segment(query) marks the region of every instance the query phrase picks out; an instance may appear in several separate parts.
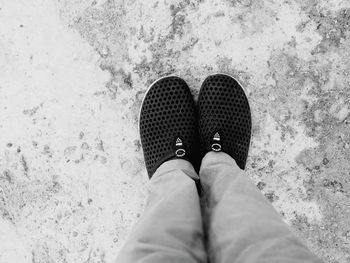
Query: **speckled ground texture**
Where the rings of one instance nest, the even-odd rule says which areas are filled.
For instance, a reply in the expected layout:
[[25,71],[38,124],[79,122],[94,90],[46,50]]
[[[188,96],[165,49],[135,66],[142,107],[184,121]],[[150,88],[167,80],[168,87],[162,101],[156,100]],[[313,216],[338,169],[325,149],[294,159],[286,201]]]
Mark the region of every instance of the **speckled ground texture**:
[[327,262],[350,263],[350,87],[350,2],[339,0],[317,0],[263,1],[241,0],[222,1],[118,0],[1,0],[0,6],[0,262],[62,263],[67,262],[113,262],[132,225],[142,213],[146,192],[147,179],[138,132],[138,110],[148,85],[161,76],[175,74],[185,79],[196,97],[201,83],[208,74],[222,72],[235,76],[243,85],[249,98],[253,114],[253,135],[247,173],[293,229],[313,251]]

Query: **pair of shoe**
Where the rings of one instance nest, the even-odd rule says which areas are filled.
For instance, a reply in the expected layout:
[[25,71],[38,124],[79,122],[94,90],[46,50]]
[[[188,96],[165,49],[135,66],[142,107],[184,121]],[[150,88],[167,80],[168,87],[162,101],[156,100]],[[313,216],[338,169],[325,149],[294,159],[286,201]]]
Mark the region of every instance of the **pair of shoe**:
[[184,80],[178,77],[170,76],[159,79],[150,86],[141,105],[139,129],[146,167],[150,179],[160,164],[170,159],[179,158],[188,160],[198,172],[202,158],[208,151],[218,152],[222,151],[230,155],[241,169],[245,168],[251,137],[251,115],[248,100],[241,86],[233,77],[223,74],[215,74],[206,78],[201,87],[196,108],[195,103],[188,86]]

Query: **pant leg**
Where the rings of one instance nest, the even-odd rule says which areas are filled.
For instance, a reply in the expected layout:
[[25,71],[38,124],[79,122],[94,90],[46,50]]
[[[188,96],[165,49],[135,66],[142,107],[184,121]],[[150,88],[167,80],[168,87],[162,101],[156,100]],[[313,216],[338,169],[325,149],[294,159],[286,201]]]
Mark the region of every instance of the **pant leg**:
[[236,162],[228,155],[222,152],[218,153],[210,152],[203,159],[200,172],[200,176],[206,202],[208,237],[208,256],[211,263],[224,263],[228,262],[243,263],[271,263],[322,262],[306,248],[298,238],[292,234],[287,224],[283,222],[280,216],[252,182],[236,164]]
[[176,262],[193,263],[202,262],[206,262],[206,254],[204,250],[203,229],[200,202],[194,179],[198,179],[198,176],[190,163],[184,160],[170,160],[161,165],[150,180],[149,189],[149,195],[144,212],[139,221],[135,226],[118,256],[116,262],[119,263],[152,263],[165,262],[169,263]]

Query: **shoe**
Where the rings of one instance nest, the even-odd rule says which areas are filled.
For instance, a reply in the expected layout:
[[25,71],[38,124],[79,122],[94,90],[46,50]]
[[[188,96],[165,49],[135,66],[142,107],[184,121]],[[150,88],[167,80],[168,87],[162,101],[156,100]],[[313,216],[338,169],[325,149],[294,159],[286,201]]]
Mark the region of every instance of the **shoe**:
[[188,86],[184,80],[178,77],[173,76],[169,76],[157,80],[150,86],[144,98],[141,106],[139,122],[139,128],[146,168],[150,179],[161,164],[168,160],[178,158],[190,161],[197,171],[198,169],[198,156],[197,152],[198,144],[198,132],[196,126],[197,122],[195,104],[192,95]]
[[206,78],[201,87],[198,100],[199,124],[199,130],[202,158],[209,151],[219,152],[221,151],[230,155],[236,162],[239,167],[244,170],[249,150],[251,135],[251,114],[248,100],[240,84],[231,76],[223,74],[215,74]]

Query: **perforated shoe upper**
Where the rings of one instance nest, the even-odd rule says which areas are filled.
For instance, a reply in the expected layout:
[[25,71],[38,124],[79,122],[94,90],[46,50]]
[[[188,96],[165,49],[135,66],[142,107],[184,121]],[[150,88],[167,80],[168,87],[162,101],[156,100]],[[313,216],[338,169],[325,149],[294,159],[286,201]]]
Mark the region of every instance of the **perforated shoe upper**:
[[142,103],[140,115],[140,133],[145,162],[149,177],[151,177],[156,170],[163,162],[172,158],[183,158],[191,161],[194,166],[198,166],[195,152],[197,145],[198,138],[197,134],[195,106],[192,95],[185,81],[177,77],[171,76],[160,79],[151,85]]
[[251,133],[251,114],[248,100],[241,86],[233,77],[222,74],[216,74],[206,78],[202,85],[198,99],[199,119],[199,130],[201,145],[201,150],[203,155],[209,151],[222,151],[231,155],[241,169],[245,168],[247,158],[249,149]]

